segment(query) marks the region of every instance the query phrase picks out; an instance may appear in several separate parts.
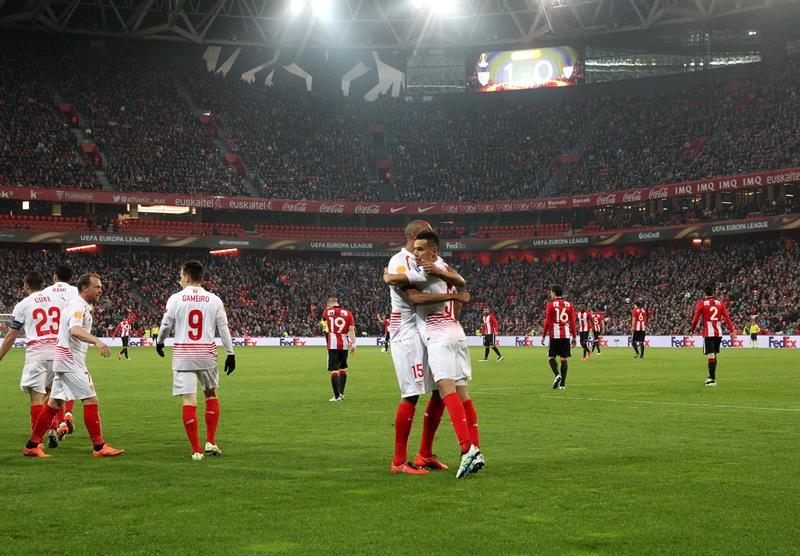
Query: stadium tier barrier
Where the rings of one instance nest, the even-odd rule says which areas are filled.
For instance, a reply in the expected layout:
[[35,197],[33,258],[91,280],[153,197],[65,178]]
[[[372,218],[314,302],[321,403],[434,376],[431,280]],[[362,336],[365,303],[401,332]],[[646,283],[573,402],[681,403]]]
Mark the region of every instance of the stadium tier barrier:
[[[325,337],[290,337],[237,337],[232,340],[235,347],[251,346],[256,347],[299,347],[326,346]],[[651,348],[703,348],[703,336],[648,336],[645,341],[645,346]],[[756,347],[778,349],[800,349],[800,335],[758,335]],[[538,347],[542,345],[539,336],[497,336],[496,341],[498,346]],[[601,347],[631,347],[631,336],[612,335],[601,337]],[[729,348],[750,348],[750,336],[738,336],[732,346],[730,336],[723,336],[722,347]],[[380,347],[384,345],[384,337],[357,337],[357,347]],[[155,341],[151,338],[130,338],[130,347],[155,347]],[[478,347],[483,345],[481,336],[468,336],[467,340],[469,346]],[[120,338],[100,338],[111,347],[121,347],[122,343]],[[25,347],[26,343],[25,339],[17,339],[13,347]],[[174,340],[170,337],[166,342],[166,346],[171,346]],[[217,346],[221,345],[219,338],[216,339]]]

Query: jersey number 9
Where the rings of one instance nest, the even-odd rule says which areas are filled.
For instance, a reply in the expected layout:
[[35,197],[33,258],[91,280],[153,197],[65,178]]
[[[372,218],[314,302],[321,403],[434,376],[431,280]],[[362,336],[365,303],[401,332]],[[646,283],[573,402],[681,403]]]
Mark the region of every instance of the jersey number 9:
[[188,324],[189,328],[188,335],[189,339],[196,341],[202,337],[203,315],[200,310],[195,309],[189,312],[188,317]]

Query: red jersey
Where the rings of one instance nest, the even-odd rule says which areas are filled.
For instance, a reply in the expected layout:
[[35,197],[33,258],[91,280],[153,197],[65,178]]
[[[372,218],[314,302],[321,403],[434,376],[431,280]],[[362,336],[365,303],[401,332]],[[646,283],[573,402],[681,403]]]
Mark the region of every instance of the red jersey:
[[497,321],[493,314],[490,313],[489,315],[483,316],[482,334],[487,335],[494,335],[498,334],[499,330],[498,322]]
[[348,336],[348,332],[355,327],[354,318],[351,312],[339,306],[335,306],[324,310],[323,317],[327,322],[328,327],[327,338],[327,349],[334,349],[343,350],[348,349],[350,344]]
[[725,305],[719,300],[712,298],[707,298],[697,303],[691,326],[692,334],[701,316],[703,321],[702,326],[703,337],[722,337],[722,329],[721,324],[724,319],[730,334],[735,333],[732,321]]
[[602,311],[598,311],[589,314],[592,322],[592,331],[602,332],[603,328],[603,324],[605,323],[605,316]]
[[576,313],[576,317],[578,329],[579,332],[589,332],[591,328],[591,318],[590,314],[586,311],[583,311]]
[[386,318],[383,320],[384,324],[384,331],[385,333],[389,333],[390,323],[391,322],[390,319]]
[[642,308],[635,307],[632,311],[632,331],[645,331],[648,317],[647,312]]
[[131,312],[129,317],[119,322],[112,336],[126,337],[130,335],[131,327],[132,323],[137,319],[135,313]]
[[552,339],[570,338],[575,336],[575,320],[574,309],[572,303],[560,298],[558,298],[547,303],[545,321],[543,331]]

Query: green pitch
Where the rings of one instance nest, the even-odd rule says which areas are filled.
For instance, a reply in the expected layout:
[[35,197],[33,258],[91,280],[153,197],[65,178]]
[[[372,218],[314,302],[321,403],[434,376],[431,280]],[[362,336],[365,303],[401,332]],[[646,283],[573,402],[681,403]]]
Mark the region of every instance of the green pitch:
[[[331,394],[322,348],[241,348],[235,374],[221,377],[221,423],[217,439],[224,456],[193,463],[180,419],[179,402],[171,398],[169,365],[151,350],[133,349],[130,363],[100,359],[93,349],[90,362],[101,403],[101,416],[106,440],[127,452],[119,459],[93,460],[78,403],[75,432],[45,461],[20,456],[29,430],[27,399],[17,388],[23,352],[15,349],[0,365],[0,380],[6,400],[0,407],[0,490],[3,494],[0,553],[124,554],[321,554],[798,554],[800,503],[800,359],[796,351],[758,350],[724,351],[720,359],[717,389],[704,388],[705,362],[700,350],[649,350],[645,360],[632,360],[632,350],[608,349],[590,361],[572,360],[566,391],[551,391],[551,377],[543,348],[504,348],[504,362],[476,363],[480,352],[475,349],[473,390],[487,465],[480,474],[458,482],[451,471],[415,477],[389,475],[397,392],[390,356],[364,347],[352,361],[344,403],[327,403]],[[446,413],[435,444],[439,458],[454,467],[458,458],[454,435]],[[418,448],[423,411],[418,407],[409,456]]]

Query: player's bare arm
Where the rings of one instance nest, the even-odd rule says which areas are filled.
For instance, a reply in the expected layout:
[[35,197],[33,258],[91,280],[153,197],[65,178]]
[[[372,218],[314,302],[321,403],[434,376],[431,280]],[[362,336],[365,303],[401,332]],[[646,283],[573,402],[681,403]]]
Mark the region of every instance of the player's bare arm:
[[455,301],[464,304],[470,303],[471,295],[467,292],[431,293],[421,292],[414,287],[410,286],[402,289],[402,291],[413,305],[421,305],[439,303],[450,301]]
[[431,262],[418,261],[418,263],[424,272],[431,276],[437,276],[451,286],[458,287],[464,287],[466,283],[463,277],[451,267],[448,265],[445,270]]
[[0,346],[0,362],[4,358],[13,345],[19,334],[16,330],[10,328],[7,334],[3,341],[2,346]]
[[99,350],[101,354],[101,356],[106,358],[110,356],[110,350],[108,346],[98,338],[86,331],[80,326],[74,324],[69,331],[71,336],[83,342],[91,344]]

